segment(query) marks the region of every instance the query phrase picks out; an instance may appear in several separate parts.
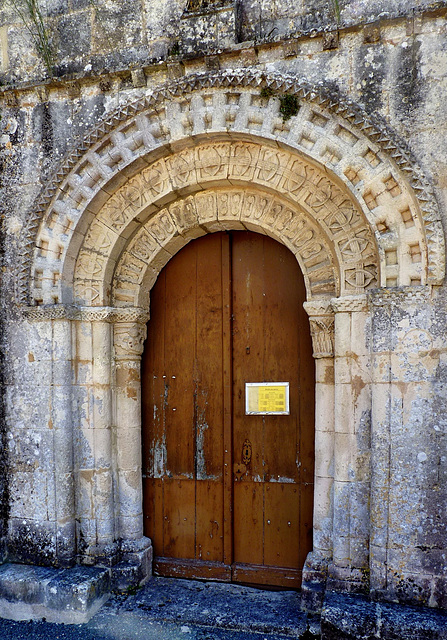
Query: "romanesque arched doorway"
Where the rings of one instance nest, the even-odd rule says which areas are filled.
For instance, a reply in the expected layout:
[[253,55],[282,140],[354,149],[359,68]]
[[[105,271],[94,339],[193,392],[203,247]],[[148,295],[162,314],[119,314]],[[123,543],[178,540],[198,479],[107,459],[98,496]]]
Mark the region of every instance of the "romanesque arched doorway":
[[[240,231],[209,234],[188,244],[163,269],[151,293],[151,319],[148,326],[148,339],[143,357],[143,469],[145,534],[153,540],[157,574],[216,579],[284,586],[299,586],[306,555],[312,548],[312,529],[314,454],[314,368],[308,318],[303,308],[305,283],[295,257],[285,246],[265,235]],[[270,383],[258,388],[249,383]]]

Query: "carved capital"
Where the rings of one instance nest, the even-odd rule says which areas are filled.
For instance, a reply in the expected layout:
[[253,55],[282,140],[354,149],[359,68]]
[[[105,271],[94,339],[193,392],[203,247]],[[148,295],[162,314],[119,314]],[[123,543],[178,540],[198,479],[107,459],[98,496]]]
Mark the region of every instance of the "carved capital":
[[310,317],[310,329],[312,338],[313,350],[313,356],[316,358],[326,358],[334,356],[334,334],[335,324],[333,314],[322,316],[314,316]]
[[144,343],[147,333],[147,329],[146,324],[135,322],[117,322],[114,327],[114,340],[115,356],[120,359],[139,359],[143,353]]
[[317,358],[334,357],[334,330],[335,326],[334,319],[334,315],[331,304],[331,300],[322,298],[304,302],[303,307],[309,316],[310,328],[313,346],[313,356]]
[[303,307],[309,316],[309,317],[318,316],[333,315],[333,311],[330,299],[324,298],[319,299],[317,298],[303,303]]

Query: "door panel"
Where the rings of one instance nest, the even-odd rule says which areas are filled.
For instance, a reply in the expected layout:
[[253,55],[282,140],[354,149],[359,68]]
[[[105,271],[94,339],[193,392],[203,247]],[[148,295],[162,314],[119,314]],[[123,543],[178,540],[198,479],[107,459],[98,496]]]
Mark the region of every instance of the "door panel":
[[205,237],[205,242],[191,243],[173,259],[161,273],[151,294],[152,311],[147,344],[143,360],[142,389],[143,425],[143,474],[145,501],[145,529],[153,539],[156,555],[167,571],[177,572],[170,558],[214,562],[223,562],[223,395],[223,367],[222,244],[225,239],[217,234]]
[[[249,232],[216,233],[192,242],[171,260],[160,275],[151,294],[151,318],[143,361],[143,468],[145,533],[153,539],[156,571],[163,574],[299,587],[305,557],[312,546],[313,464],[313,401],[314,373],[308,321],[302,306],[305,296],[303,279],[294,255],[272,239]],[[290,416],[245,416],[245,382],[290,382]]]
[[[313,359],[307,362],[300,357],[300,334],[309,329],[302,305],[304,298],[304,284],[295,258],[286,248],[267,237],[261,237],[247,233],[238,233],[233,239],[233,373],[234,395],[233,433],[234,455],[238,456],[244,442],[249,439],[252,451],[252,463],[246,466],[246,472],[235,477],[234,503],[234,562],[241,564],[254,564],[262,567],[263,582],[281,584],[281,577],[275,568],[286,567],[300,571],[302,567],[303,544],[299,536],[304,522],[309,523],[309,514],[300,514],[301,468],[302,464],[300,411],[301,407],[300,371],[303,366],[313,370]],[[244,398],[245,382],[263,382],[290,382],[290,416],[245,416]],[[313,427],[305,433],[305,438],[313,438]],[[304,547],[308,552],[308,537],[306,532]],[[307,405],[307,410],[313,420],[312,412]],[[248,514],[239,521],[244,511]],[[242,579],[247,579],[245,570]]]

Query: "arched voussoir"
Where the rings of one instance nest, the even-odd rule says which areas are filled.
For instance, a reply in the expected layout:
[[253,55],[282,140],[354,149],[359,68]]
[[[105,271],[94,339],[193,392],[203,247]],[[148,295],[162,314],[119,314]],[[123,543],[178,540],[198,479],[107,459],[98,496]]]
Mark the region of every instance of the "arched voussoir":
[[[437,206],[427,181],[407,150],[379,120],[369,118],[357,105],[293,77],[242,70],[192,76],[164,85],[133,104],[126,105],[106,119],[65,162],[35,210],[24,240],[25,248],[17,279],[20,301],[36,303],[72,302],[74,277],[81,281],[82,264],[94,271],[83,278],[92,284],[95,300],[111,298],[110,284],[120,255],[141,224],[172,201],[195,192],[231,185],[243,189],[250,184],[286,199],[308,214],[330,239],[337,266],[340,294],[358,292],[370,286],[416,285],[441,282],[444,275],[444,239]],[[297,96],[297,113],[285,122],[279,112],[279,98],[285,93]],[[84,257],[89,235],[96,238],[97,259],[92,263]]]
[[[154,274],[192,235],[224,228],[255,228],[276,238],[296,253],[306,280],[309,299],[319,295],[358,294],[378,283],[379,259],[375,237],[361,209],[354,200],[346,187],[313,162],[287,150],[259,144],[223,140],[183,149],[177,153],[157,160],[128,181],[109,198],[90,223],[74,263],[67,263],[62,282],[74,281],[74,301],[81,304],[103,305],[110,303],[112,273],[122,268],[117,256],[130,246],[142,225],[147,229],[154,246],[144,260],[135,255],[134,270],[140,273],[145,269],[143,262],[150,259]],[[121,292],[121,302],[135,300],[135,292],[127,294]],[[120,278],[126,280],[130,266],[126,263],[126,274],[120,273]],[[308,247],[309,233],[314,244]]]
[[292,208],[286,200],[265,191],[253,189],[224,188],[202,191],[176,201],[153,216],[139,229],[127,246],[116,267],[112,287],[112,304],[117,307],[131,305],[146,308],[148,304],[149,291],[163,267],[174,254],[192,239],[208,233],[225,230],[250,230],[266,234],[283,243],[295,254],[304,275],[308,297],[322,296],[329,297],[338,295],[339,289],[338,271],[336,267],[336,257],[324,232],[306,212],[296,207]]

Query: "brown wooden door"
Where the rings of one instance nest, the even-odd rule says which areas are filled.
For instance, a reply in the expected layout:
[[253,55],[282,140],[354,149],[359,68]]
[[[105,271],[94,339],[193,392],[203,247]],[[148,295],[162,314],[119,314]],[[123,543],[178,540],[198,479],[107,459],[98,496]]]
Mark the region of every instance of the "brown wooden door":
[[[249,232],[215,233],[191,242],[166,265],[151,293],[151,317],[143,360],[143,470],[145,535],[152,538],[155,554],[155,570],[157,574],[237,581],[269,585],[299,587],[305,558],[312,545],[312,527],[314,436],[314,370],[308,320],[302,306],[305,296],[303,277],[292,252],[268,237]],[[290,415],[245,415],[245,386],[247,382],[290,382]]]

